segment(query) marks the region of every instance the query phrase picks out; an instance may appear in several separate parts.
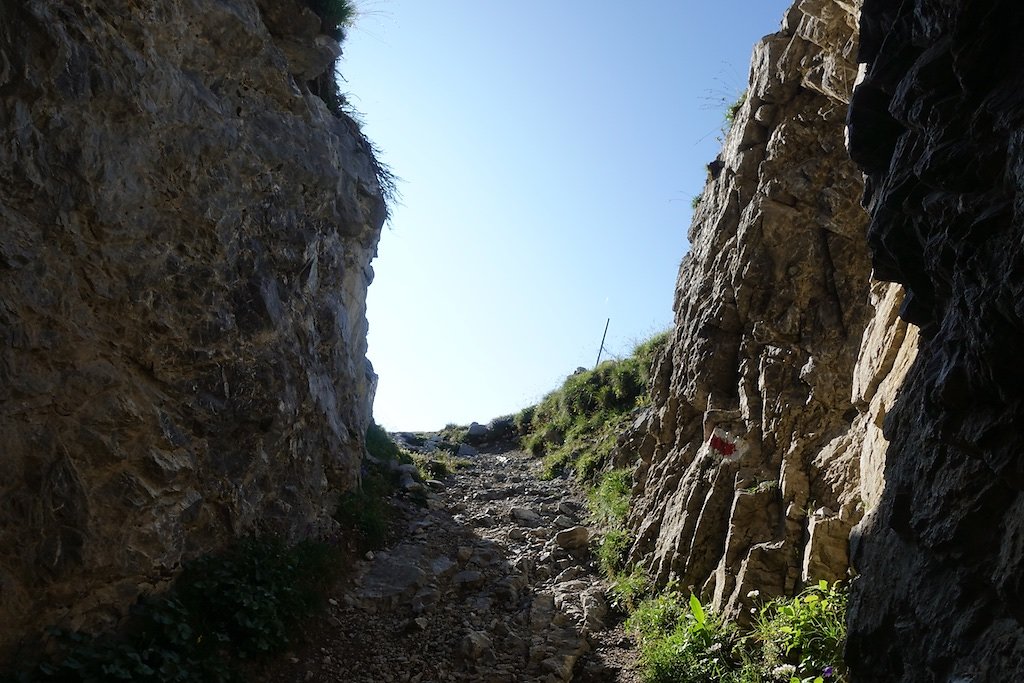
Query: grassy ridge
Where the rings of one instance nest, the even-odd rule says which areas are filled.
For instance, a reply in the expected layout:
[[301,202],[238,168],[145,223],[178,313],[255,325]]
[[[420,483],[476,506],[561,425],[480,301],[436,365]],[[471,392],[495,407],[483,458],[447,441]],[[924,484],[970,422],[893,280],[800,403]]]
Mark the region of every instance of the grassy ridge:
[[648,383],[653,360],[667,342],[669,335],[666,331],[638,345],[628,358],[606,361],[593,370],[581,370],[568,377],[562,386],[549,394],[537,405],[521,411],[515,418],[516,428],[522,436],[523,447],[532,454],[544,458],[546,475],[553,477],[571,470],[583,481],[593,483],[597,472],[607,465],[609,456],[619,436],[625,429],[635,409],[649,403]]

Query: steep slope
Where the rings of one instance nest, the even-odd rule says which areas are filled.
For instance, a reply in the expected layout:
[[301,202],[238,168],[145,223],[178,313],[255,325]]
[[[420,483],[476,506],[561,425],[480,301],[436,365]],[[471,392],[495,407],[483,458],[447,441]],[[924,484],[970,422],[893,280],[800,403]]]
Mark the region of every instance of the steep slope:
[[653,408],[626,439],[625,453],[640,457],[631,523],[637,535],[631,558],[652,570],[661,583],[673,578],[711,598],[715,607],[733,615],[745,614],[751,589],[766,595],[792,594],[804,581],[847,576],[849,531],[880,497],[884,483],[878,478],[885,446],[879,427],[916,345],[916,336],[895,318],[902,294],[898,287],[869,283],[870,266],[864,238],[867,216],[860,206],[862,181],[844,146],[845,112],[856,74],[856,8],[852,3],[828,0],[800,0],[787,12],[781,31],[764,39],[754,50],[749,88],[718,158],[709,165],[709,179],[690,231],[691,250],[682,263],[677,287],[673,338],[655,373]]
[[157,588],[188,558],[253,529],[273,529],[292,537],[308,533],[324,522],[332,492],[357,482],[374,376],[365,359],[365,294],[385,209],[375,159],[352,121],[334,116],[305,84],[331,68],[339,46],[320,34],[320,19],[298,0],[64,2],[39,0],[0,5],[0,358],[0,639],[1,647],[35,626],[56,622],[73,627],[109,624],[140,592]]
[[853,559],[861,574],[851,601],[849,656],[859,681],[1010,681],[1024,676],[1024,472],[1021,455],[1024,426],[1024,370],[1019,349],[1024,333],[1024,248],[1021,241],[1024,194],[1024,43],[1024,16],[1018,3],[998,0],[893,3],[867,0],[863,6],[861,59],[867,63],[864,82],[857,88],[851,108],[851,154],[868,174],[866,197],[872,218],[868,233],[876,275],[905,285],[908,295],[900,314],[921,329],[920,351],[885,429],[891,440],[884,475],[886,485],[875,515],[860,526]]

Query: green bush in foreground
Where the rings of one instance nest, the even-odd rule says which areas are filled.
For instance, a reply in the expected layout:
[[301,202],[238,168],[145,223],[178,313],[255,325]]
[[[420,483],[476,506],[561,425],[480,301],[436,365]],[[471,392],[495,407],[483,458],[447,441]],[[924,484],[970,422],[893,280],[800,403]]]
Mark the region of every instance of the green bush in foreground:
[[135,608],[121,635],[93,636],[85,633],[52,631],[59,646],[56,655],[27,670],[0,678],[15,683],[105,683],[111,681],[132,681],[146,683],[231,683],[242,680],[236,669],[240,660],[280,650],[289,643],[289,635],[299,620],[312,612],[319,604],[338,564],[339,551],[335,545],[310,540],[291,547],[276,538],[241,539],[221,553],[205,556],[188,563],[168,594],[144,599]]
[[831,585],[821,580],[794,598],[773,600],[763,607],[755,626],[756,639],[760,642],[765,666],[773,670],[793,668],[793,678],[800,681],[806,678],[813,679],[826,673],[835,681],[845,680],[846,668],[841,657],[846,635],[845,619],[847,604],[847,591],[838,584]]
[[820,582],[793,598],[776,599],[762,606],[752,631],[743,632],[707,611],[694,594],[687,599],[678,592],[671,590],[641,601],[626,622],[626,628],[635,634],[640,644],[643,679],[648,683],[695,683],[709,681],[732,683],[840,683],[846,682],[846,670],[842,657],[845,635],[846,590],[840,586]]
[[670,592],[643,602],[625,624],[627,628],[637,634],[641,645],[642,676],[649,683],[704,683],[708,681],[734,680],[730,677],[743,666],[739,648],[740,640],[737,630],[704,610],[699,600],[692,594],[686,604],[678,592]]

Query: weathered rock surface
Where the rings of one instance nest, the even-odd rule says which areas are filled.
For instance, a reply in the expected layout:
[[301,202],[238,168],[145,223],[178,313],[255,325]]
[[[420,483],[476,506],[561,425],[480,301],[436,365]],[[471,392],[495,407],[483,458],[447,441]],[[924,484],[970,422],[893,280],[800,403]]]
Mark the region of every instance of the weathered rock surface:
[[869,260],[864,238],[867,216],[860,207],[861,175],[843,147],[846,106],[855,77],[856,23],[853,8],[844,2],[803,0],[788,10],[781,30],[754,47],[749,88],[710,175],[690,232],[691,250],[681,265],[675,300],[675,329],[665,354],[656,364],[653,407],[621,442],[620,462],[639,457],[632,524],[638,535],[631,556],[652,569],[660,583],[672,578],[693,586],[727,614],[740,614],[752,588],[767,596],[794,592],[804,580],[846,576],[845,539],[864,511],[859,492],[861,398],[854,398],[853,379],[864,329],[875,312],[869,300]]
[[899,398],[885,422],[885,435],[891,440],[876,511],[858,526],[853,561],[860,574],[851,600],[849,660],[858,681],[1015,681],[1024,675],[1024,464],[1024,370],[1019,343],[1024,337],[1024,252],[1021,209],[1024,204],[1024,42],[1024,13],[1017,2],[998,0],[893,3],[866,0],[863,7],[861,60],[867,65],[850,107],[850,152],[867,174],[865,201],[871,213],[869,238],[876,275],[907,287],[900,315],[921,328],[920,348]]
[[0,4],[0,435],[0,651],[18,634],[47,623],[92,627],[108,623],[139,594],[169,578],[184,559],[252,529],[274,529],[293,536],[309,533],[323,520],[331,492],[357,482],[374,376],[365,359],[365,294],[385,209],[373,154],[351,121],[334,117],[303,83],[328,67],[338,48],[318,34],[319,20],[300,2],[166,0],[160,3],[35,1]]

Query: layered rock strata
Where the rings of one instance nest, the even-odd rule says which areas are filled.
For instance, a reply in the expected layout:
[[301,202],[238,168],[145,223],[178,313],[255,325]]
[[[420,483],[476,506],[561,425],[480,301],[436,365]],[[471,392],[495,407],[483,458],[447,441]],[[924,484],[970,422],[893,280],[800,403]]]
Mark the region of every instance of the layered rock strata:
[[754,50],[749,87],[718,159],[714,161],[690,233],[691,250],[681,265],[675,300],[675,326],[670,344],[656,366],[652,409],[640,419],[621,447],[623,457],[640,454],[631,522],[637,536],[631,558],[652,570],[660,583],[673,579],[700,592],[727,615],[746,615],[752,589],[764,597],[795,592],[806,581],[847,577],[849,532],[881,494],[880,425],[917,340],[895,316],[903,293],[897,287],[870,283],[870,264],[864,238],[867,216],[860,206],[862,179],[844,147],[844,122],[856,72],[856,9],[850,2],[801,0],[787,12],[781,31],[764,39]]
[[867,64],[851,105],[850,153],[867,174],[865,201],[872,215],[868,233],[876,275],[904,284],[908,293],[900,315],[921,328],[920,348],[899,400],[884,425],[891,443],[884,470],[885,485],[875,514],[861,524],[855,537],[853,561],[861,574],[851,599],[849,661],[858,681],[1010,681],[1024,676],[1024,402],[1024,371],[1019,348],[1024,335],[1024,250],[1021,239],[1024,198],[1024,15],[1018,3],[1000,0],[894,3],[866,0],[863,7],[861,60]]
[[0,647],[43,623],[86,628],[112,622],[125,605],[171,576],[185,558],[215,548],[228,537],[267,528],[293,537],[308,533],[324,520],[332,491],[353,486],[358,479],[373,376],[365,361],[365,294],[385,209],[374,156],[351,120],[333,115],[304,83],[330,68],[339,48],[320,33],[320,19],[300,2],[167,0],[161,3],[32,1],[0,5],[0,436]]

